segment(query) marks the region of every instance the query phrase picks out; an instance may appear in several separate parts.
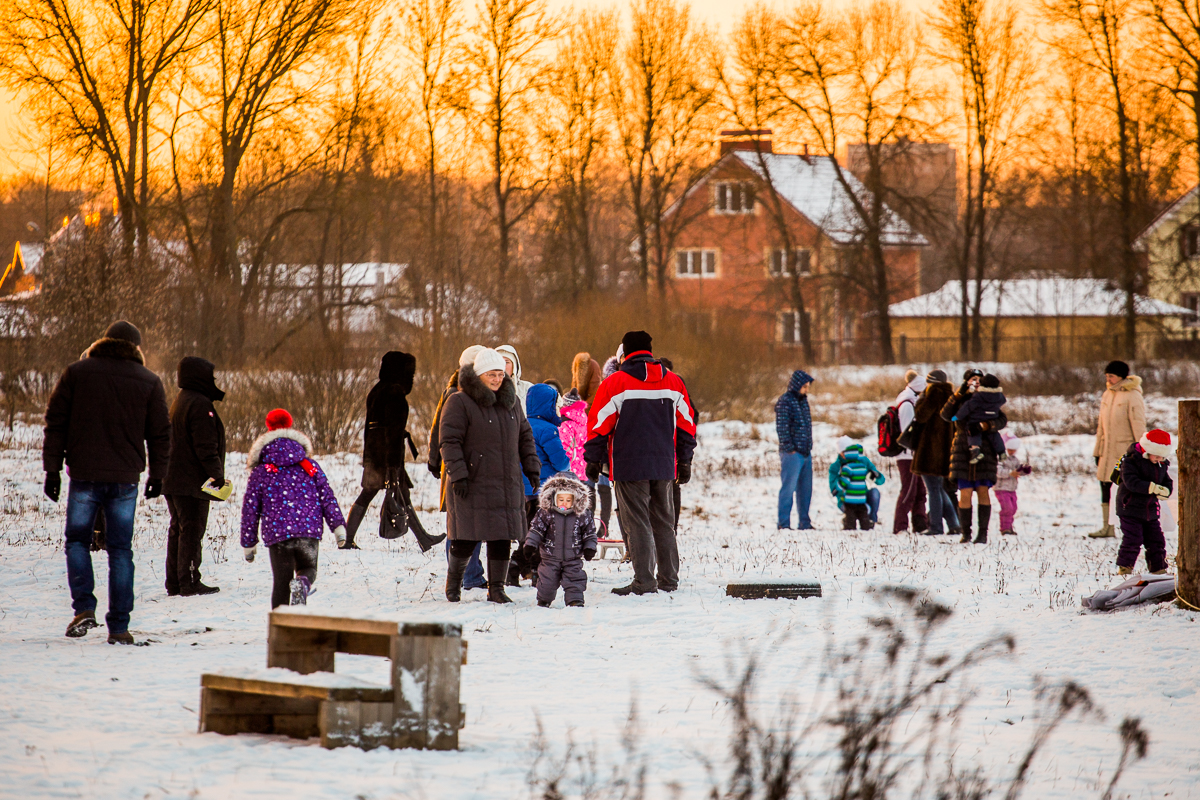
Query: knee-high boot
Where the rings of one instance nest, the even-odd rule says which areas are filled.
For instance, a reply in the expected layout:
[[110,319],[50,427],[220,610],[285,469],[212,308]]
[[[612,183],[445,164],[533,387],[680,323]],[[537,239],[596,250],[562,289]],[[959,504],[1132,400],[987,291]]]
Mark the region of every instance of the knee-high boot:
[[356,533],[364,518],[368,508],[355,502],[352,506],[346,521],[346,540],[344,545],[340,545],[338,549],[361,549],[355,543],[355,539]]
[[447,579],[445,592],[448,602],[459,602],[461,598],[463,579],[470,557],[458,557],[450,550],[448,557]]
[[971,543],[972,539],[971,533],[972,529],[972,511],[971,507],[963,508],[960,506],[958,510],[959,521],[962,532],[960,543]]
[[488,583],[488,601],[495,603],[510,603],[514,602],[506,594],[504,590],[509,564],[509,559],[500,560],[489,558],[487,563]]
[[977,508],[978,518],[978,527],[976,537],[973,543],[980,544],[986,544],[988,541],[988,531],[991,513],[991,504],[979,504]]

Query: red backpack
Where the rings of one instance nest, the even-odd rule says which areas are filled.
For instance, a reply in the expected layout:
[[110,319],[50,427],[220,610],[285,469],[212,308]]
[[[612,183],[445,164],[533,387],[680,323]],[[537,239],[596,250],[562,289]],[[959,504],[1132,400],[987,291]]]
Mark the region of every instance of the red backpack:
[[894,457],[901,454],[905,448],[900,445],[898,441],[902,433],[898,410],[896,406],[889,406],[879,418],[877,423],[878,437],[878,453],[885,457]]

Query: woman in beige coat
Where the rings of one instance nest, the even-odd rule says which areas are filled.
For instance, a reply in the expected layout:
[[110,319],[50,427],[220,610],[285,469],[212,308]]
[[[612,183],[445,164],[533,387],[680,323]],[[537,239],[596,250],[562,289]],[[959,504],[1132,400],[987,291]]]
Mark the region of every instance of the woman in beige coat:
[[1132,443],[1139,440],[1146,433],[1145,408],[1140,377],[1129,375],[1129,365],[1122,361],[1112,361],[1104,368],[1107,387],[1102,397],[1093,455],[1097,466],[1096,476],[1100,482],[1102,506],[1102,523],[1101,528],[1087,535],[1092,538],[1112,538],[1116,535],[1110,520],[1111,473],[1119,460]]

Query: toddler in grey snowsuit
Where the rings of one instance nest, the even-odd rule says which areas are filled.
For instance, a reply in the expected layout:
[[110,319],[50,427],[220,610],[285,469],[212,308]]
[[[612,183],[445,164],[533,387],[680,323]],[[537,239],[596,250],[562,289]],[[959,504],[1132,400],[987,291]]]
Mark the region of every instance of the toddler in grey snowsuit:
[[531,523],[524,549],[528,557],[540,550],[541,563],[538,568],[537,601],[540,607],[549,607],[561,584],[567,606],[583,607],[587,579],[581,563],[583,559],[591,560],[597,551],[597,532],[591,508],[588,488],[570,473],[560,473],[544,482],[539,495],[539,507]]

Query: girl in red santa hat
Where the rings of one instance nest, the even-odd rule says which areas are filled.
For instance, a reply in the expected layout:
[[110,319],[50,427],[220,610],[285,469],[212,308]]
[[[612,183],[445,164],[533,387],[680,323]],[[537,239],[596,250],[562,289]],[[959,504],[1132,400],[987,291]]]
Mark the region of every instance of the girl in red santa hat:
[[1173,489],[1173,483],[1168,471],[1170,465],[1168,459],[1176,450],[1176,440],[1171,434],[1159,428],[1146,433],[1128,448],[1117,467],[1119,487],[1116,501],[1122,539],[1116,563],[1120,574],[1131,574],[1141,549],[1145,547],[1147,567],[1152,574],[1163,574],[1167,571],[1166,546],[1160,522],[1160,501],[1169,498]]

